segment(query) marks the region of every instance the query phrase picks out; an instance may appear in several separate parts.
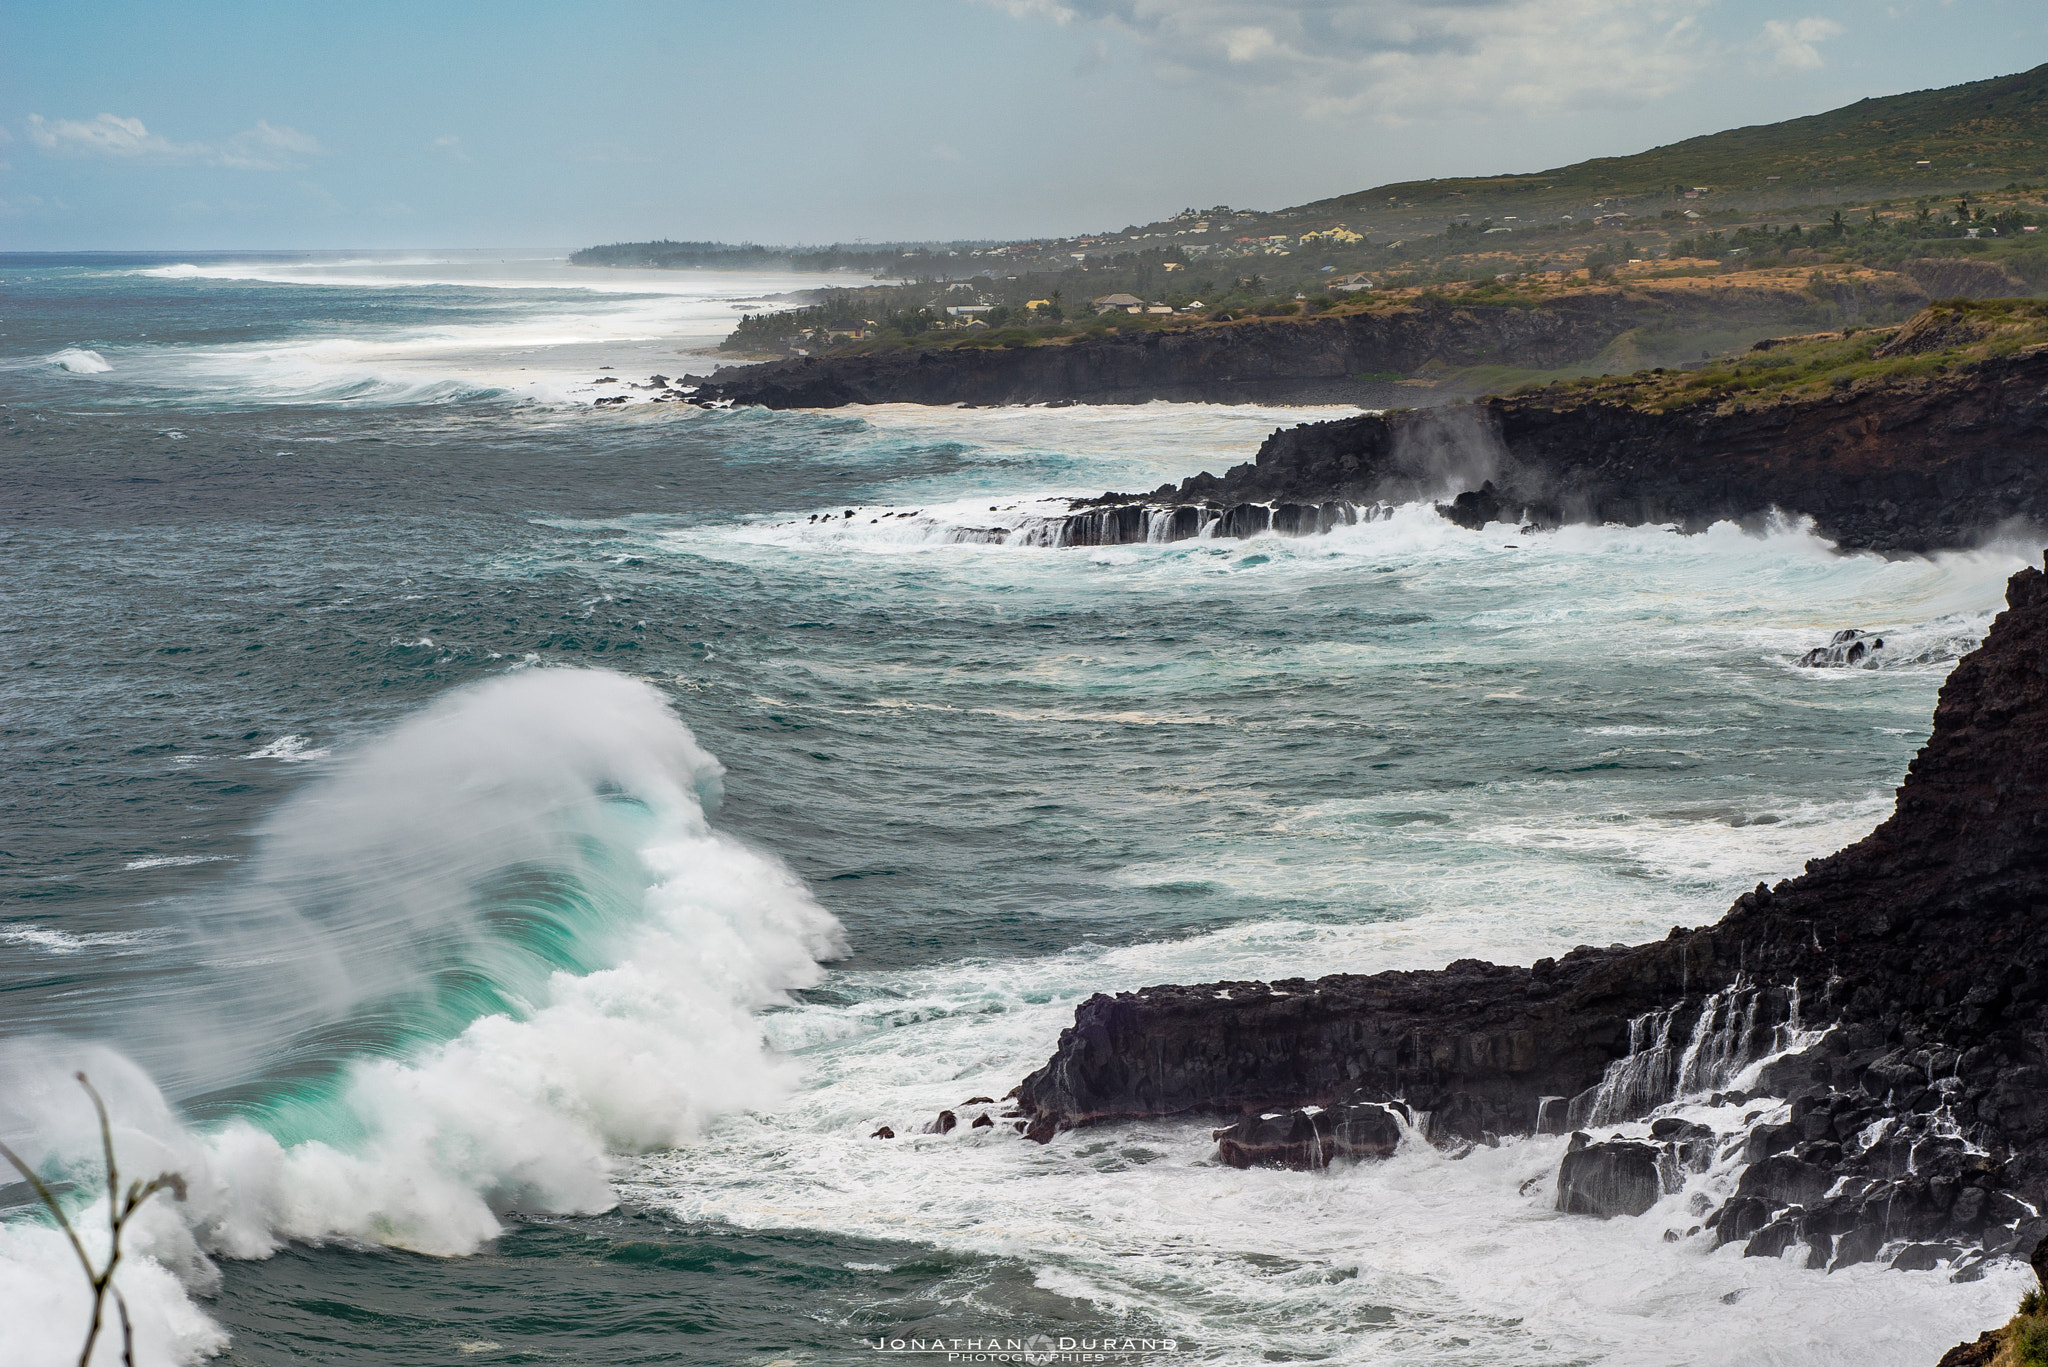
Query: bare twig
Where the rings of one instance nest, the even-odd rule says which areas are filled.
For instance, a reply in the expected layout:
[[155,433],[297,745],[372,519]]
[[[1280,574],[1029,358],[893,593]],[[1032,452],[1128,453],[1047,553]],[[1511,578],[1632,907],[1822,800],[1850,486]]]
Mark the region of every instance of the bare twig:
[[133,1367],[133,1330],[123,1295],[111,1283],[121,1256],[121,1234],[136,1211],[159,1190],[170,1190],[181,1203],[187,1198],[187,1183],[181,1174],[164,1172],[146,1184],[132,1181],[123,1200],[114,1150],[110,1117],[99,1094],[82,1071],[74,1075],[93,1103],[101,1133],[109,1204],[110,1251],[104,1267],[96,1267],[54,1193],[28,1163],[2,1141],[0,1153],[21,1174],[67,1238],[93,1291],[92,1314],[79,1365],[88,1366],[103,1324],[105,1300],[111,1291],[121,1321],[124,1364]]

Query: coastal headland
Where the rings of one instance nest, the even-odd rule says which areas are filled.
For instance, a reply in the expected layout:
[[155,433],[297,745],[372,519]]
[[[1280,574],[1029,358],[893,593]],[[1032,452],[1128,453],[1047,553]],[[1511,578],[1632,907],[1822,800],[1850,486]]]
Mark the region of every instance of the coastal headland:
[[[1691,1173],[1717,1169],[1733,1181],[1724,1200],[1697,1208],[1666,1237],[1741,1243],[1749,1255],[1778,1256],[1800,1246],[1807,1267],[1831,1269],[1873,1260],[1973,1279],[1991,1256],[2028,1256],[2048,1227],[2048,952],[2037,930],[2048,891],[2048,574],[2027,568],[2010,580],[2007,608],[1942,687],[1929,740],[1910,767],[1892,815],[1868,836],[1789,879],[1743,894],[1720,922],[1638,946],[1581,947],[1523,968],[1463,959],[1440,971],[1156,987],[1086,1000],[1049,1061],[1016,1088],[1017,1122],[1038,1140],[1110,1120],[1185,1115],[1233,1120],[1218,1135],[1226,1161],[1315,1166],[1348,1152],[1368,1161],[1391,1147],[1385,1117],[1397,1115],[1430,1143],[1453,1149],[1524,1134],[1576,1132],[1558,1177],[1559,1209],[1590,1215],[1638,1214]],[[1598,1135],[1688,1098],[1692,1117],[1659,1119],[1644,1136]]]
[[2007,524],[2048,525],[2048,308],[2025,300],[1930,307],[1903,326],[1773,340],[1703,368],[1562,383],[1448,408],[1369,414],[1274,432],[1253,461],[1142,494],[1110,494],[1076,505],[1063,539],[1076,545],[1328,527],[1334,507],[1352,519],[1372,505],[1434,499],[1450,519],[1472,527],[1498,521],[1542,528],[1571,523],[1669,523],[1696,530],[1718,520],[1754,520],[1776,513],[1813,518],[1817,531],[1846,549],[1915,552],[1972,545]]
[[928,404],[1138,403],[1156,400],[1238,403],[1356,403],[1363,407],[1429,407],[1530,380],[1637,369],[1641,364],[1698,365],[1711,350],[1748,346],[1766,336],[1829,325],[1868,326],[1898,322],[1929,303],[1929,293],[1908,274],[1856,270],[1816,280],[1810,272],[1779,270],[1711,280],[1642,280],[1507,297],[1430,293],[1379,299],[1311,315],[1187,322],[1175,326],[1043,341],[808,356],[721,368],[709,377],[689,376],[697,401],[783,409],[897,402]]

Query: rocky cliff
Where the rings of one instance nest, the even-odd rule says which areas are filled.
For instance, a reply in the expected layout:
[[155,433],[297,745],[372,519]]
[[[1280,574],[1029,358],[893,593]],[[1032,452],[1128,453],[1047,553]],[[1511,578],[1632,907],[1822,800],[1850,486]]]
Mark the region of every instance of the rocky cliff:
[[1670,287],[1596,288],[1520,303],[1458,305],[1425,299],[1400,308],[1178,327],[1041,345],[973,347],[808,357],[726,369],[697,382],[694,400],[782,408],[823,408],[881,402],[994,405],[1054,402],[1119,403],[1157,399],[1221,402],[1416,404],[1433,392],[1360,377],[1414,374],[1428,367],[1503,366],[1550,371],[1589,362],[1625,332],[1670,332],[1689,358],[1698,356],[1679,336],[1689,330],[1746,331],[1755,336],[1829,307],[1845,318],[1894,318],[1924,302],[1925,294],[1902,275],[1849,286],[1822,300],[1791,284],[1710,289]]
[[1579,1162],[1574,1191],[1626,1188],[1643,1164],[1739,1163],[1739,1186],[1705,1221],[1704,1236],[1770,1255],[1800,1243],[1813,1267],[1886,1258],[1901,1266],[1950,1265],[1965,1278],[1990,1254],[2035,1246],[2048,1173],[2048,576],[2029,568],[2010,581],[2007,609],[1942,688],[1929,741],[1911,765],[1892,816],[1867,837],[1786,881],[1743,895],[1721,922],[1638,947],[1582,948],[1524,969],[1465,960],[1440,971],[1159,987],[1086,1001],[1051,1059],[1014,1094],[1032,1137],[1119,1118],[1187,1114],[1267,1116],[1293,1108],[1401,1102],[1433,1143],[1489,1142],[1504,1135],[1610,1125],[1744,1081],[1745,1123],[1726,1131],[1671,1130],[1650,1161],[1606,1143]]
[[1447,517],[1473,527],[1497,519],[1544,527],[1570,522],[1673,523],[1696,530],[1718,520],[1755,520],[1774,510],[1813,517],[1818,532],[1846,548],[1912,552],[1971,545],[2009,521],[2048,526],[2048,345],[1960,362],[1944,372],[1859,384],[1765,402],[1704,401],[1663,409],[1551,389],[1445,409],[1372,414],[1274,432],[1250,463],[1143,494],[1113,494],[1078,505],[1061,540],[1073,544],[1327,529],[1333,515],[1306,511],[1335,506],[1353,521],[1380,505],[1436,498]]

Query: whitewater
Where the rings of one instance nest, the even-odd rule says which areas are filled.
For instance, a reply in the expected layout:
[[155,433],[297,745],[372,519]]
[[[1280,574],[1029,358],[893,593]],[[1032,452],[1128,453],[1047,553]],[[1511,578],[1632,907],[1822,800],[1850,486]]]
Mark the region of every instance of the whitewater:
[[[183,1173],[189,1197],[146,1206],[120,1277],[144,1362],[862,1361],[878,1336],[1108,1333],[1173,1338],[1178,1362],[1923,1363],[2011,1311],[2024,1268],[1965,1284],[1866,1265],[1829,1275],[1685,1237],[1695,1183],[1642,1216],[1595,1222],[1553,1212],[1560,1138],[1529,1138],[1455,1157],[1410,1138],[1388,1162],[1306,1174],[1221,1167],[1203,1121],[1108,1125],[1033,1145],[995,1118],[1087,996],[1155,984],[1516,961],[1713,921],[1740,891],[1859,837],[1884,816],[1947,670],[1984,632],[2027,546],[1893,560],[1839,553],[1804,527],[1458,529],[1419,503],[1319,537],[1056,549],[1029,534],[1072,496],[1148,487],[1246,459],[1270,429],[1344,411],[1203,406],[729,413],[593,397],[712,366],[726,321],[816,279],[580,271],[542,253],[0,259],[14,304],[0,348],[11,592],[1,613],[11,845],[0,931],[0,1137],[56,1180],[90,1232],[98,1139],[75,1070],[108,1095],[124,1174]],[[0,1185],[0,1308],[10,1365],[76,1361],[85,1293],[61,1236]],[[1803,669],[1797,658],[1852,625],[1887,638],[1878,668]]]

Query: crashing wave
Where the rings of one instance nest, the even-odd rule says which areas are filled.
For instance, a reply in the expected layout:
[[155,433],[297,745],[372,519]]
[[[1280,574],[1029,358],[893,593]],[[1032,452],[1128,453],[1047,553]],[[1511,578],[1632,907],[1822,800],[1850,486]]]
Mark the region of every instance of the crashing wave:
[[60,350],[46,358],[47,364],[72,374],[84,375],[108,373],[114,368],[102,355],[93,350],[73,347]]
[[[0,1137],[51,1180],[71,1183],[74,1222],[105,1227],[97,1130],[71,1075],[86,1070],[108,1101],[121,1171],[183,1175],[190,1199],[145,1206],[117,1281],[136,1313],[139,1356],[189,1361],[224,1341],[190,1297],[216,1284],[213,1257],[265,1257],[289,1241],[343,1239],[441,1255],[468,1253],[500,1231],[500,1211],[592,1212],[611,1206],[612,1155],[682,1144],[718,1115],[774,1104],[794,1085],[794,1068],[767,1044],[758,1013],[821,979],[820,961],[843,953],[842,931],[786,867],[712,827],[723,772],[649,685],[605,671],[529,670],[451,693],[333,767],[268,823],[246,877],[191,913],[192,975],[206,980],[175,1013],[154,997],[105,1023],[112,1045],[33,1036],[0,1042]],[[51,1360],[82,1315],[83,1288],[60,1234],[17,1210],[0,1223],[0,1319],[25,1333],[21,1361]]]

